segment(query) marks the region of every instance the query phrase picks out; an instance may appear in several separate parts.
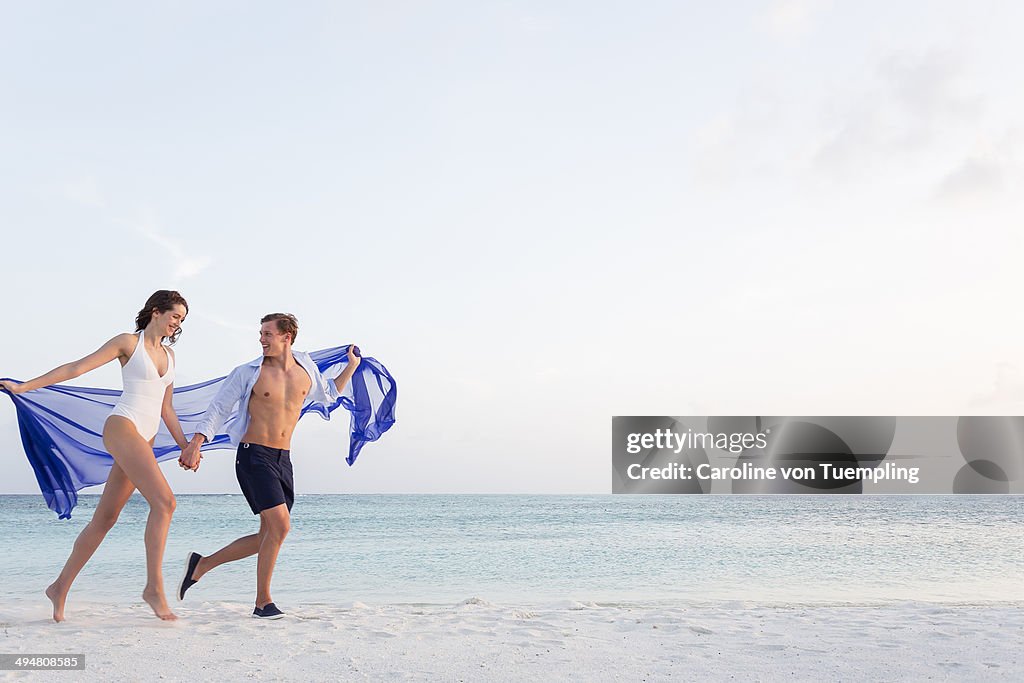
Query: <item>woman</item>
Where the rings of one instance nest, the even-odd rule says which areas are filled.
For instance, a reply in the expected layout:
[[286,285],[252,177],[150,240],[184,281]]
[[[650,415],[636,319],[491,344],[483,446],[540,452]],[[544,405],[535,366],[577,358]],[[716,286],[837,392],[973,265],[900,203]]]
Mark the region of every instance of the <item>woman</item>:
[[175,361],[170,347],[178,338],[189,307],[177,291],[159,290],[151,296],[136,318],[136,334],[118,334],[93,353],[77,361],[63,365],[28,382],[0,381],[0,386],[16,394],[74,379],[116,358],[122,365],[123,393],[103,425],[103,443],[114,462],[92,519],[81,532],[60,575],[44,592],[53,604],[53,620],[63,622],[65,602],[73,582],[114,524],[136,487],[151,506],[145,534],[147,561],[147,582],[142,596],[161,620],[177,619],[168,607],[163,589],[162,562],[168,529],[175,506],[175,498],[156,460],[152,445],[161,417],[178,446],[184,450],[187,442],[172,404]]

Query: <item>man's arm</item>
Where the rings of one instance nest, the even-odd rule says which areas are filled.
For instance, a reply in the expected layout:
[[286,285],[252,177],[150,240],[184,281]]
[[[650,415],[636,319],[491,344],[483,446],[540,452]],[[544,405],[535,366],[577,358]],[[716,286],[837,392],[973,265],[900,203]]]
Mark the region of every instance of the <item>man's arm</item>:
[[197,470],[201,456],[199,449],[204,443],[213,439],[221,428],[226,418],[243,397],[246,386],[246,371],[250,366],[239,366],[234,369],[226,379],[205,413],[203,421],[199,424],[193,437],[179,459],[180,466],[187,469]]
[[355,353],[356,345],[350,345],[348,351],[348,363],[342,373],[333,380],[334,385],[339,396],[342,394],[345,388],[357,369],[361,361],[361,357]]
[[198,426],[195,433],[195,437],[203,437],[205,441],[211,441],[219,431],[227,417],[243,397],[246,386],[246,371],[251,369],[248,365],[237,367],[231,372],[206,411],[203,421]]

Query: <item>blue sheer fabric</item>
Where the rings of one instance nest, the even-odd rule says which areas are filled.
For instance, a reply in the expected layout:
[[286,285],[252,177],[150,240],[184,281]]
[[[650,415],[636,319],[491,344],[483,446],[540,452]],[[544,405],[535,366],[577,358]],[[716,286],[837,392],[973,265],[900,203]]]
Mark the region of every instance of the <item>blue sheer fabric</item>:
[[[56,512],[60,518],[69,518],[77,502],[77,490],[106,482],[113,459],[104,449],[102,438],[103,425],[121,394],[118,390],[54,385],[17,395],[4,391],[14,402],[23,445],[48,507]],[[326,419],[340,405],[351,413],[347,461],[352,466],[365,444],[376,440],[393,425],[398,386],[385,367],[373,358],[364,357],[341,397],[325,411],[308,404],[301,413],[314,412]],[[186,437],[192,435],[225,378],[220,378],[174,389],[174,406]],[[330,378],[338,376],[347,364],[347,345],[309,353],[324,376]],[[179,449],[162,422],[153,444],[157,461],[178,457]],[[219,434],[201,450],[232,448],[226,435]],[[224,424],[234,419],[232,414]]]

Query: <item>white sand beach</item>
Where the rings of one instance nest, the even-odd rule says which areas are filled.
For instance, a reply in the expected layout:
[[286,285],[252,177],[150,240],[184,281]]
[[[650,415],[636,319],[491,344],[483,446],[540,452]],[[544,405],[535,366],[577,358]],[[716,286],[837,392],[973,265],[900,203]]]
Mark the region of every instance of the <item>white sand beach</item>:
[[206,601],[176,606],[180,621],[170,624],[154,619],[144,606],[73,602],[62,625],[50,622],[45,604],[18,607],[1,615],[5,653],[85,653],[85,672],[2,672],[3,680],[123,681],[274,680],[290,681],[369,680],[521,681],[526,680],[638,681],[675,680],[807,680],[824,681],[935,680],[1010,681],[1024,678],[1024,610],[1017,606],[958,606],[912,603],[884,606],[769,607],[737,603],[717,606],[685,607],[602,606],[572,602],[541,608],[514,607],[472,598],[453,606],[283,605],[290,613],[286,619],[268,622],[251,619],[247,605]]

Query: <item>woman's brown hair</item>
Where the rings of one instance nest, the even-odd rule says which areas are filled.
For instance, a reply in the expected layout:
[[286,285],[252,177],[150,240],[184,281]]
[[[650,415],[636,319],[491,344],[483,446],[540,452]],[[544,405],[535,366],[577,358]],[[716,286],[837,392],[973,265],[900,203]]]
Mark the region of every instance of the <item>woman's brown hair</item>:
[[[136,319],[136,332],[143,330],[151,321],[154,310],[158,313],[163,313],[172,309],[176,305],[180,304],[188,311],[188,304],[179,292],[171,290],[158,290],[148,298],[144,306],[139,312]],[[179,326],[172,336],[163,338],[169,340],[169,344],[174,345],[183,329]]]

